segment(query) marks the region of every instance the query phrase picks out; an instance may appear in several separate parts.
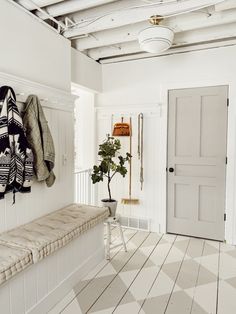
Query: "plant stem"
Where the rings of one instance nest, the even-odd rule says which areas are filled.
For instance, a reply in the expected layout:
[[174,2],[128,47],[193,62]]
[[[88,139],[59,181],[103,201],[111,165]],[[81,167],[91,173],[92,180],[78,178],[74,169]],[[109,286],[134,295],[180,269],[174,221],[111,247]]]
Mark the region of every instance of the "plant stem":
[[111,201],[111,195],[110,184],[110,180],[108,180],[108,187],[109,197],[109,201]]
[[111,201],[111,193],[110,184],[112,177],[111,179],[110,172],[110,168],[108,171],[108,184],[107,184],[109,196],[109,201]]
[[111,178],[112,179],[117,172],[116,170],[112,175]]

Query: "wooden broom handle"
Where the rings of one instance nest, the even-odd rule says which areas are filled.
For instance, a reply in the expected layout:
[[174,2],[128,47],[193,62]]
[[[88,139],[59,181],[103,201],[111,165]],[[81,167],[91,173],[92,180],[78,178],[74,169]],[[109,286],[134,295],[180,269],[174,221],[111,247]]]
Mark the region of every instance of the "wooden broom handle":
[[[129,166],[129,197],[131,200],[132,186],[132,158],[131,156]],[[132,118],[130,116],[130,155],[132,156]]]

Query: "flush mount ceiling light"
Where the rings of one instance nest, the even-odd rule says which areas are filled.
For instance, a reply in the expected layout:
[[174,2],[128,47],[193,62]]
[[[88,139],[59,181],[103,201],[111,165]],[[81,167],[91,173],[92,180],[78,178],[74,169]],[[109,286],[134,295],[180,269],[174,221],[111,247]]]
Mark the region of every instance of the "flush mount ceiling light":
[[153,26],[151,26],[143,30],[139,33],[138,39],[141,49],[147,52],[154,53],[160,53],[170,48],[173,42],[174,36],[174,31],[170,28],[166,26],[160,25],[158,24],[164,19],[160,16],[156,15],[150,18],[149,21]]

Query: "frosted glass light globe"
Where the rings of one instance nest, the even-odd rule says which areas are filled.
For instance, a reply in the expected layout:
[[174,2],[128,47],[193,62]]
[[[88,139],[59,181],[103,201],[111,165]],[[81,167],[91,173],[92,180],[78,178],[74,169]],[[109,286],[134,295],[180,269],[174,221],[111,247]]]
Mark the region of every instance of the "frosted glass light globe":
[[174,33],[172,29],[168,27],[160,25],[154,25],[156,26],[152,26],[145,29],[140,32],[138,38],[141,49],[148,52],[153,53],[160,53],[170,48],[173,42],[174,37]]

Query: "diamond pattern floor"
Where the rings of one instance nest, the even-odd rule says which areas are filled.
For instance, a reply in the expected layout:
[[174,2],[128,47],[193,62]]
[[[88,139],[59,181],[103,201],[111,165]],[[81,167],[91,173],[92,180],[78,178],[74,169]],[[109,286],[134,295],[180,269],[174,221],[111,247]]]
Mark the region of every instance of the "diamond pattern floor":
[[[52,314],[83,314],[87,313],[100,314],[139,314],[191,314],[236,314],[236,247],[214,241],[167,234],[163,235],[126,229],[124,233],[127,244],[128,253],[124,252],[121,246],[116,246],[111,252],[111,262],[104,261],[93,270],[80,282],[74,288],[59,304],[48,313]],[[117,231],[115,227],[112,231],[114,244],[117,244]]]

